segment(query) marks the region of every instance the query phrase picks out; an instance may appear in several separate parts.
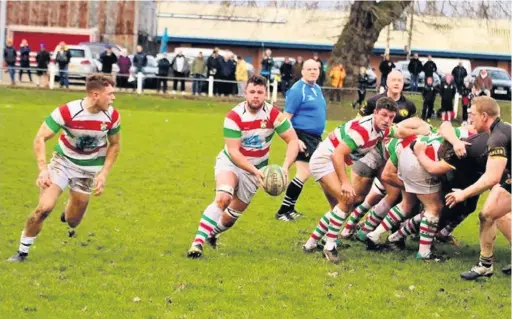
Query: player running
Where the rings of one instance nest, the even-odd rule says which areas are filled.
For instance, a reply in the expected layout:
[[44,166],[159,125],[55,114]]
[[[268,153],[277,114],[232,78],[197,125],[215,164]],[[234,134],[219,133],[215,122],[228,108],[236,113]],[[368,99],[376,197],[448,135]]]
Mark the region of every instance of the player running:
[[[68,185],[70,189],[69,197],[64,214],[65,220],[72,229],[78,226],[84,216],[92,191],[97,197],[103,193],[107,177],[120,151],[120,116],[117,110],[112,107],[114,99],[114,83],[108,76],[100,74],[91,74],[86,79],[86,91],[87,95],[84,99],[72,101],[54,110],[41,126],[34,140],[34,149],[39,170],[39,174],[36,184],[40,189],[39,202],[36,208],[29,217],[22,232],[18,252],[7,261],[11,262],[22,262],[27,258],[30,247],[41,230],[44,221],[55,207],[57,199]],[[56,145],[54,154],[48,166],[46,160],[46,150],[45,143],[61,130],[65,131],[61,135]]]
[[257,190],[259,185],[263,185],[263,175],[260,169],[267,166],[272,138],[275,132],[288,144],[286,155],[282,168],[286,174],[296,158],[299,151],[298,138],[287,117],[271,105],[264,101],[267,93],[266,79],[258,75],[254,75],[248,81],[245,91],[246,101],[239,104],[228,113],[224,121],[224,129],[225,147],[217,157],[215,167],[216,193],[215,201],[208,206],[202,216],[196,235],[188,252],[188,258],[202,258],[204,242],[208,241],[215,249],[217,235],[232,227],[249,205]]

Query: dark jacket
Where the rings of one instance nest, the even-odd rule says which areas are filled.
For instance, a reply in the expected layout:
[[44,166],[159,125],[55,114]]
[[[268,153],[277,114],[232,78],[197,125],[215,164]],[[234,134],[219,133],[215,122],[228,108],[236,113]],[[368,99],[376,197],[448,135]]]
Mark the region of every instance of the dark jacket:
[[284,80],[288,81],[292,79],[293,75],[293,67],[291,63],[283,63],[280,68],[281,79]]
[[436,97],[437,91],[438,93],[439,88],[425,83],[425,85],[422,93],[424,100],[425,101],[430,102],[434,102]]
[[125,56],[120,56],[118,60],[119,72],[119,74],[129,74],[130,72],[130,68],[132,65],[131,61],[130,61],[129,57]]
[[314,60],[320,63],[319,76],[316,82],[319,86],[323,86],[325,79],[326,75],[325,74],[323,62],[320,60]]
[[436,64],[432,61],[427,61],[423,66],[423,70],[425,73],[425,78],[432,77],[435,72],[437,72],[437,68]]
[[29,46],[23,46],[25,47],[20,47],[20,66],[24,67],[28,67],[30,66],[30,62],[29,58],[31,50]]
[[171,65],[168,59],[167,58],[163,58],[159,60],[158,65],[158,76],[168,77],[170,68]]
[[423,70],[423,66],[420,60],[415,58],[411,58],[410,63],[409,61],[408,69],[411,74],[416,76],[420,74]]
[[118,60],[117,57],[114,53],[112,53],[109,55],[105,52],[103,53],[102,53],[100,57],[100,61],[102,64],[102,72],[105,73],[111,73],[113,64],[117,63]]
[[221,60],[220,61],[220,66],[219,70],[220,76],[222,79],[229,79],[233,77],[231,76],[235,73],[236,67],[232,60],[229,60],[227,61],[223,59]]
[[41,50],[37,55],[36,57],[37,67],[41,69],[47,69],[50,61],[50,57],[49,52],[45,50]]
[[219,56],[218,55],[215,57],[212,55],[210,55],[207,60],[207,76],[211,76],[218,77],[218,70],[220,67],[220,62],[222,58]]
[[292,77],[294,82],[295,82],[301,79],[302,75],[301,71],[302,73],[303,62],[295,62],[292,68]]
[[15,66],[16,61],[17,53],[15,48],[11,46],[8,46],[4,48],[4,52],[3,55],[5,63],[9,66]]
[[456,87],[454,83],[453,82],[449,84],[443,81],[443,83],[441,83],[439,90],[440,96],[442,101],[453,101],[456,91]]
[[272,57],[266,57],[262,60],[261,65],[261,75],[268,77],[272,76],[271,75],[271,71],[274,64],[274,61]]
[[453,74],[455,84],[458,85],[462,85],[464,82],[464,78],[468,75],[466,69],[462,66],[456,66],[452,71],[452,76]]
[[145,53],[143,52],[139,52],[141,53],[136,53],[133,57],[133,66],[135,66],[136,70],[136,72],[142,72],[142,70],[146,65],[147,67],[147,57]]
[[60,69],[63,69],[67,67],[67,66],[70,62],[71,58],[71,54],[69,50],[65,50],[63,51],[59,51],[56,56],[56,60],[58,64]]
[[383,76],[387,77],[387,76],[395,66],[393,62],[391,61],[384,60],[380,63],[379,68],[379,69]]
[[362,75],[360,74],[359,73],[358,84],[358,90],[362,92],[365,92],[368,85],[368,76],[366,73]]

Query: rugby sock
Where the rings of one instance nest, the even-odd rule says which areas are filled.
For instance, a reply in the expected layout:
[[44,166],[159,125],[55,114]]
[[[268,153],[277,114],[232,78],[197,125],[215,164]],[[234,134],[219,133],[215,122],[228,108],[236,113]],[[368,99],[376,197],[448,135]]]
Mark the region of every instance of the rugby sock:
[[331,211],[329,211],[322,216],[317,225],[315,229],[308,240],[307,245],[311,245],[315,244],[327,233],[330,221],[331,216]]
[[29,250],[29,249],[32,245],[33,244],[36,237],[28,237],[24,235],[24,232],[22,232],[20,240],[20,243],[18,251],[19,253],[28,254]]
[[196,235],[193,241],[192,245],[196,245],[203,246],[206,239],[211,236],[212,233],[217,226],[218,222],[220,219],[222,213],[222,209],[218,207],[214,202],[207,207],[202,216],[200,222]]
[[347,217],[347,213],[343,212],[337,205],[331,213],[331,217],[329,223],[328,231],[326,235],[327,239],[325,249],[330,250],[336,247],[336,241],[340,231],[341,227],[346,219]]
[[297,200],[303,188],[304,184],[301,180],[296,177],[290,182],[287,188],[282,204],[278,212],[281,215],[293,210],[294,210]]
[[425,257],[429,255],[431,251],[431,245],[434,237],[437,230],[439,219],[438,217],[434,216],[430,212],[426,212],[421,220],[419,230],[420,234],[419,249],[418,253],[421,257]]
[[365,201],[363,203],[356,207],[352,213],[350,215],[345,226],[345,230],[346,229],[352,230],[355,227],[358,222],[368,211],[371,207],[371,205]]
[[444,227],[439,233],[441,236],[446,237],[450,236],[451,232],[452,234],[453,228],[449,225],[448,225]]
[[228,207],[224,212],[226,214],[230,216],[232,220],[232,224],[229,226],[223,224],[222,222],[222,218],[219,218],[219,222],[218,220],[217,225],[211,234],[211,236],[215,236],[225,231],[234,226],[234,225],[238,219],[242,214],[241,212],[235,210]]
[[382,234],[387,231],[388,231],[397,225],[404,220],[404,214],[400,208],[400,204],[395,206],[389,210],[388,214],[375,230],[366,236],[375,242],[377,242]]
[[414,233],[417,233],[422,217],[423,217],[422,214],[418,214],[412,218],[408,219],[400,228],[399,230],[389,236],[388,239],[391,242],[395,242],[407,237],[408,236]]
[[488,257],[483,257],[485,256],[480,255],[479,259],[479,263],[483,266],[489,268],[493,265],[494,256],[492,255]]
[[386,198],[383,198],[370,212],[369,216],[366,220],[361,229],[363,232],[368,233],[372,231],[379,225],[386,215],[387,213],[391,208]]

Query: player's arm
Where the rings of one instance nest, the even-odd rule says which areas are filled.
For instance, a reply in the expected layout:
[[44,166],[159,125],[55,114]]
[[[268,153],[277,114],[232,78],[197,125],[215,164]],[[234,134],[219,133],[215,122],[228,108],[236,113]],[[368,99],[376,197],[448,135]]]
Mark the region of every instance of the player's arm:
[[417,141],[414,146],[414,152],[420,164],[429,174],[436,175],[442,175],[456,168],[454,167],[443,160],[438,161],[434,161],[427,156],[425,152],[427,146],[425,143]]
[[108,175],[111,169],[117,158],[120,151],[120,134],[119,132],[113,135],[108,135],[107,140],[108,138],[108,146],[105,161],[102,169],[99,173],[98,175],[101,174],[105,175],[105,177]]
[[280,138],[287,143],[287,149],[284,162],[282,166],[283,169],[287,174],[290,167],[295,161],[299,151],[299,141],[295,131],[290,125],[285,131],[279,134]]
[[258,176],[259,172],[255,165],[248,161],[248,159],[240,152],[241,144],[241,138],[229,138],[225,137],[225,142],[227,149],[228,154],[235,165],[251,174]]
[[391,130],[390,136],[399,138],[403,139],[413,135],[428,135],[430,132],[430,126],[428,123],[417,117],[413,117],[405,120],[399,123],[399,125],[394,126]]
[[404,189],[404,185],[402,180],[399,178],[397,173],[398,171],[395,162],[390,158],[386,163],[383,170],[381,175],[382,181],[392,186],[402,189]]
[[456,130],[449,121],[444,121],[441,125],[439,129],[439,134],[447,141],[452,145],[456,154],[460,159],[466,155],[466,147],[469,143],[460,140]]
[[50,139],[57,133],[60,128],[60,126],[52,129],[46,122],[42,124],[37,133],[34,140],[34,151],[36,158],[37,164],[39,171],[47,169],[46,158],[46,150],[45,143]]

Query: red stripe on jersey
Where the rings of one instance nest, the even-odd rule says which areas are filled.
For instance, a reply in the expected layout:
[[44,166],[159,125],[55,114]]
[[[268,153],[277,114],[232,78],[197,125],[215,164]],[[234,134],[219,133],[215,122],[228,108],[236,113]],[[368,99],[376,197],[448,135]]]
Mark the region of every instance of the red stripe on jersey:
[[115,109],[114,109],[111,117],[112,119],[112,123],[116,123],[117,122],[119,118],[119,114],[117,110]]
[[59,107],[59,111],[63,120],[65,125],[67,126],[71,121],[71,115],[69,110],[67,106],[68,105],[63,105]]
[[417,136],[416,135],[412,135],[402,140],[402,145],[404,148],[408,146],[415,140],[416,140]]
[[428,145],[426,149],[425,153],[431,160],[435,161],[436,159],[434,147],[432,145]]
[[72,129],[94,130],[95,131],[106,131],[111,129],[112,127],[112,122],[101,121],[93,120],[87,120],[83,121],[72,121],[69,123],[67,123],[67,126]]
[[277,108],[273,107],[272,108],[270,114],[270,122],[273,123],[274,123],[277,118],[281,113]]
[[60,139],[67,148],[69,148],[75,152],[79,154],[88,155],[93,154],[97,152],[101,149],[107,147],[107,145],[106,144],[102,146],[94,148],[94,149],[87,151],[83,151],[76,148],[67,140],[64,134],[63,133],[60,137]]
[[240,153],[245,156],[256,157],[262,157],[266,155],[269,151],[269,147],[265,148],[267,149],[257,150],[247,150],[243,148],[240,148]]
[[232,120],[241,128],[242,126],[242,121],[240,115],[233,111],[230,111],[227,115],[226,117]]
[[366,142],[362,147],[363,148],[367,148],[371,147],[375,145],[380,141],[382,140],[379,138],[372,140]]
[[359,124],[360,123],[356,121],[351,124],[350,129],[352,129],[359,133],[359,134],[362,138],[365,145],[368,142],[369,138],[368,132]]
[[253,120],[255,121],[243,122],[242,121],[240,128],[242,131],[245,130],[264,129],[273,129],[273,123],[269,120]]

